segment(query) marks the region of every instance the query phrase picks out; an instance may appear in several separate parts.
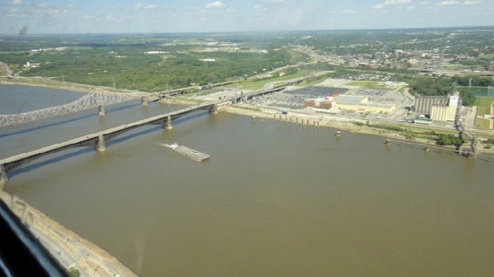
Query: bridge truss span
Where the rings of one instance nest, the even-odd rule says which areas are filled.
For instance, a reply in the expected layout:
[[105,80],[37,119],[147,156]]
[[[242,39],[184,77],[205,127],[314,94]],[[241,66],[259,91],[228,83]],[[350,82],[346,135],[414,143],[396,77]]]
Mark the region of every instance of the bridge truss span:
[[62,105],[42,109],[26,112],[15,114],[0,114],[0,128],[3,127],[24,123],[45,118],[73,113],[100,106],[114,104],[134,99],[139,99],[148,95],[144,93],[122,93],[110,92],[102,90],[95,90],[90,93],[72,102]]

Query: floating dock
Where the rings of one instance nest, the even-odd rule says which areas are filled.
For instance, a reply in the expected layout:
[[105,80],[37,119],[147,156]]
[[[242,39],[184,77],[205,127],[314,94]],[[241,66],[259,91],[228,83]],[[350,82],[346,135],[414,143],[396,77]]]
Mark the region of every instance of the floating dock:
[[200,162],[210,158],[210,155],[200,152],[182,145],[178,146],[180,145],[175,144],[169,145],[165,144],[166,147],[170,148],[174,151],[190,159]]

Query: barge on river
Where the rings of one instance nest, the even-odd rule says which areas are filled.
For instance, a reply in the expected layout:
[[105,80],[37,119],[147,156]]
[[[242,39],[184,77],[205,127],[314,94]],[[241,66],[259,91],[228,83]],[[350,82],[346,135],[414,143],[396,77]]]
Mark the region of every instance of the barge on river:
[[206,160],[210,158],[210,155],[195,150],[182,145],[179,146],[178,144],[174,143],[170,145],[166,144],[164,145],[169,148],[170,148],[174,151],[190,159],[200,162]]

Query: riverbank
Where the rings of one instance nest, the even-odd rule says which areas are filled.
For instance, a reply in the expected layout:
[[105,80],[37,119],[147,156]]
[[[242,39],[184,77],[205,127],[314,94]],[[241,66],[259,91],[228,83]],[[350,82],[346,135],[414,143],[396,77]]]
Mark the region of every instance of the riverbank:
[[68,270],[77,270],[81,276],[92,276],[96,274],[100,276],[138,276],[134,273],[106,251],[93,243],[81,237],[41,212],[15,196],[2,191],[0,191],[0,198],[21,220],[25,225],[51,254],[59,261],[62,266]]
[[40,79],[39,81],[34,81],[33,79],[21,78],[10,78],[8,79],[4,78],[0,78],[0,85],[13,85],[22,86],[37,87],[57,89],[85,93],[89,93],[96,88],[93,88],[88,86],[80,85],[69,83],[64,83],[56,81]]
[[[429,145],[439,147],[434,139],[424,139],[425,133],[434,131],[438,133],[457,134],[457,131],[452,129],[433,129],[422,126],[414,126],[408,125],[404,127],[400,124],[392,124],[380,122],[376,122],[369,124],[368,120],[344,118],[325,114],[312,114],[296,111],[291,111],[284,115],[280,115],[278,110],[243,104],[238,104],[223,109],[229,112],[244,115],[269,118],[277,120],[286,121],[298,124],[311,124],[323,127],[329,127],[350,132],[382,136],[386,138],[402,140],[411,143],[416,143]],[[117,90],[110,88],[105,88],[81,84],[69,83],[43,78],[38,79],[32,78],[17,77],[7,78],[0,78],[0,84],[11,85],[20,85],[68,90],[85,93],[90,93],[97,89],[111,90],[116,92],[125,93],[132,92],[127,90]],[[189,106],[197,103],[201,100],[185,97],[173,97],[159,100],[167,103],[182,106]],[[482,148],[482,152],[488,155],[494,155],[494,146],[489,148]],[[485,138],[494,138],[494,134],[486,134]],[[411,133],[419,133],[417,137]],[[412,132],[404,132],[405,129]],[[448,150],[451,147],[443,147]],[[476,136],[481,132],[476,132]]]
[[[390,139],[405,142],[411,144],[430,146],[447,151],[454,151],[454,146],[438,146],[435,140],[418,138],[410,138],[401,132],[392,130],[392,128],[386,129],[368,126],[366,121],[361,121],[336,117],[332,117],[323,115],[310,115],[299,113],[289,112],[285,115],[280,114],[275,110],[264,109],[248,105],[242,106],[229,106],[222,109],[225,111],[231,113],[259,118],[263,118],[276,120],[298,124],[307,125],[317,127],[328,127],[343,131],[354,133],[374,135],[383,137],[385,139]],[[494,156],[494,148],[489,149],[483,149],[482,153],[490,156]]]
[[84,93],[90,93],[96,90],[102,90],[115,92],[126,93],[132,93],[137,92],[124,89],[116,89],[108,87],[102,87],[82,84],[63,82],[55,80],[44,78],[40,78],[14,77],[0,77],[0,85],[14,85],[35,87],[39,87],[56,89],[65,90]]
[[[261,118],[266,118],[283,121],[294,123],[298,123],[318,127],[328,127],[349,132],[376,135],[382,136],[388,138],[405,139],[405,137],[393,131],[389,130],[376,129],[365,126],[365,124],[359,125],[355,124],[355,120],[336,118],[330,118],[323,116],[314,116],[291,113],[284,115],[282,115],[265,111],[253,109],[240,108],[240,107],[231,106],[225,108],[224,111],[236,114],[250,116],[255,116]],[[427,141],[423,140],[425,144]]]

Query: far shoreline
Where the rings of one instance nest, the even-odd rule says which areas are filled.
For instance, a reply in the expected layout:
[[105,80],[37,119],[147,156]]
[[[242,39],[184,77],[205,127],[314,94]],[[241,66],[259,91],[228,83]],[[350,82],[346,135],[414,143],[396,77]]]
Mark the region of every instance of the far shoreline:
[[[234,114],[242,115],[246,116],[257,117],[266,119],[277,120],[281,122],[287,122],[291,124],[301,124],[316,128],[322,128],[327,127],[335,129],[335,131],[344,131],[357,134],[362,134],[378,136],[383,138],[383,145],[388,140],[414,145],[418,145],[422,146],[424,150],[428,151],[430,147],[450,152],[453,151],[457,148],[453,146],[444,146],[438,145],[435,140],[415,138],[411,139],[404,136],[401,132],[390,130],[371,127],[364,125],[360,126],[356,125],[357,120],[345,119],[331,119],[314,116],[297,114],[288,112],[287,115],[278,114],[249,109],[245,109],[238,107],[231,106],[224,109],[225,111]],[[494,156],[494,149],[483,149],[482,153],[489,156]],[[298,119],[305,119],[305,125],[304,121],[298,122]]]
[[[392,139],[414,144],[419,144],[437,147],[447,150],[451,150],[451,147],[437,145],[435,141],[431,140],[415,138],[411,139],[405,137],[404,135],[397,131],[378,129],[366,126],[358,126],[354,123],[368,120],[356,120],[340,118],[336,119],[326,119],[322,124],[318,123],[320,127],[328,127],[353,133],[373,135],[382,137],[385,139]],[[99,89],[101,90],[121,92],[121,93],[130,92],[130,90],[122,89],[115,89],[107,87],[100,87],[82,84],[62,82],[48,79],[40,78],[41,81],[47,81],[50,83],[40,83],[22,82],[23,79],[28,80],[36,80],[36,78],[17,77],[8,77],[14,78],[18,81],[12,81],[6,80],[6,77],[0,77],[0,85],[12,85],[25,86],[56,89],[82,93],[90,93],[95,90]],[[251,116],[256,116],[273,119],[273,114],[260,111],[248,110],[240,107],[230,106],[223,110],[230,113]],[[302,118],[306,117],[315,120],[315,116],[304,115],[291,113],[290,116],[298,118]],[[483,153],[491,156],[494,155],[494,149],[484,149]],[[177,101],[176,98],[172,104],[185,105],[190,105],[190,103],[182,101]],[[457,130],[441,130],[438,132],[451,133]],[[393,125],[403,126],[398,123]]]
[[3,79],[0,79],[0,85],[17,86],[25,86],[32,87],[47,88],[61,90],[66,90],[74,92],[86,93],[90,93],[91,91],[90,89],[81,87],[76,85],[69,86],[69,85],[62,86],[58,86],[39,83],[22,82],[16,81],[11,81]]
[[75,83],[63,82],[53,80],[44,78],[39,78],[39,80],[35,78],[19,77],[0,77],[0,85],[24,86],[46,88],[61,90],[65,90],[75,92],[84,93],[86,94],[91,93],[97,90],[102,90],[112,92],[128,93],[133,91],[125,89],[116,89],[108,87],[95,86]]

